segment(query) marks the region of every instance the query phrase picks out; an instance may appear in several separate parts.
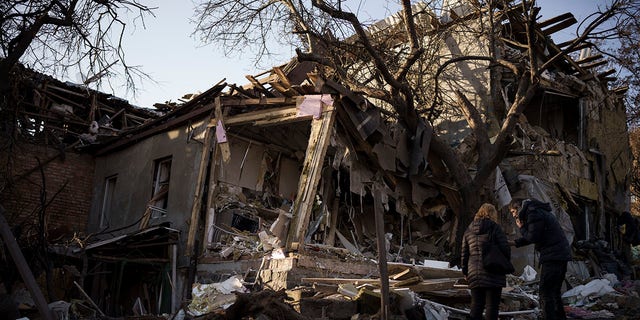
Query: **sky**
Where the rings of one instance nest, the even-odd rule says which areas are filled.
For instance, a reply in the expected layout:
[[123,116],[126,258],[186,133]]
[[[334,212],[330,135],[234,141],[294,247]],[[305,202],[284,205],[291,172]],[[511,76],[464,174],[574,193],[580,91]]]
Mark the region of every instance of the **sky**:
[[[157,102],[176,101],[185,94],[203,92],[222,80],[240,85],[248,83],[244,75],[257,74],[270,67],[284,63],[296,54],[294,48],[278,48],[279,56],[266,66],[264,62],[258,67],[254,65],[253,58],[249,52],[240,52],[225,58],[223,50],[212,45],[203,45],[192,34],[196,25],[190,22],[194,11],[191,1],[175,1],[163,0],[150,5],[159,7],[154,11],[155,17],[146,18],[144,28],[138,23],[134,29],[132,24],[128,24],[128,30],[125,35],[124,46],[127,62],[131,65],[138,65],[156,82],[144,81],[137,83],[138,90],[135,96],[116,84],[114,89],[123,91],[112,92],[117,96],[126,99],[135,106],[150,108]],[[578,21],[607,2],[603,0],[538,0],[538,5],[542,8],[540,13],[542,21],[567,12],[572,12]],[[379,4],[381,0],[361,0],[360,13],[370,16],[384,18],[388,12]],[[564,30],[554,34],[554,41],[559,42],[573,38],[571,31]],[[111,94],[110,90],[102,90]]]

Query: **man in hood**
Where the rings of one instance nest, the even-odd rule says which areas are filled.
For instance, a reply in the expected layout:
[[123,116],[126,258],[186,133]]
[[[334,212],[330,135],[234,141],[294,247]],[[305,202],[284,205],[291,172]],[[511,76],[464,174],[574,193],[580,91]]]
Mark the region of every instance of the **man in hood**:
[[571,247],[560,225],[552,211],[550,204],[533,199],[526,199],[521,204],[515,201],[511,203],[510,210],[521,233],[521,237],[515,240],[515,246],[519,247],[531,244],[535,244],[535,250],[539,252],[540,277],[539,296],[544,319],[548,320],[557,319],[566,319],[561,296],[561,289],[567,269],[567,262],[571,260]]

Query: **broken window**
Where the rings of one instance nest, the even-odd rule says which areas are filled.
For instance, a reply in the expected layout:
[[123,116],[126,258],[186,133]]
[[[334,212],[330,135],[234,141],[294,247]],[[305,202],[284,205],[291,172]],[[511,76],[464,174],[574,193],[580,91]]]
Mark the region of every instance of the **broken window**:
[[117,175],[106,177],[104,187],[103,201],[99,224],[100,228],[105,228],[109,226],[109,220],[115,199],[115,190],[117,179]]
[[552,138],[564,141],[579,146],[584,137],[582,135],[584,114],[580,111],[580,99],[572,96],[547,90],[537,101],[533,101],[524,113],[531,125],[538,126],[544,129],[550,134]]
[[151,218],[158,218],[166,216],[167,212],[168,196],[168,192],[170,179],[171,163],[171,157],[159,159],[154,161],[154,177],[153,186],[152,201],[149,206],[151,210]]

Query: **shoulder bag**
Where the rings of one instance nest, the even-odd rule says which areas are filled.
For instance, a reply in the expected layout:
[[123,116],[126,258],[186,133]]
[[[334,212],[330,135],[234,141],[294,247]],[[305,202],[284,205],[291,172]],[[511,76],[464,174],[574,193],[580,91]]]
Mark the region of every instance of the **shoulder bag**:
[[488,241],[483,245],[482,260],[484,269],[491,273],[500,274],[509,274],[514,272],[515,268],[507,257],[503,254],[498,245],[495,241],[494,232],[495,234],[495,226],[490,232]]

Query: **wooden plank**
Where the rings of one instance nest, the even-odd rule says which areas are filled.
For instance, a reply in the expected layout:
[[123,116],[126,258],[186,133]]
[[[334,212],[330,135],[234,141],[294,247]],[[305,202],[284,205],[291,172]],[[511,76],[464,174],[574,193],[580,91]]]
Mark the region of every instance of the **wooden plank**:
[[252,76],[250,75],[246,75],[245,77],[251,82],[253,86],[268,97],[273,97],[273,94],[268,90],[264,87],[262,83]]
[[297,99],[289,97],[275,97],[271,98],[240,98],[242,99],[234,98],[226,98],[221,102],[225,106],[264,106],[287,105],[295,105]]
[[[297,113],[297,108],[294,106],[287,106],[289,107],[276,108],[251,112],[229,117],[225,120],[225,124],[229,126],[236,125],[241,125],[249,123],[255,123],[257,120],[263,123],[283,118],[289,118],[293,115],[294,117]],[[211,119],[208,126],[213,128],[217,123],[217,119]],[[305,118],[301,117],[300,121],[304,121],[309,119],[309,117]]]
[[[222,126],[222,130],[226,132],[225,127],[225,121],[223,116],[221,102],[220,97],[216,97],[214,102],[215,108],[214,106],[214,111],[216,118],[216,132],[219,128],[217,126]],[[218,141],[216,137],[216,144],[222,155],[222,158],[225,163],[228,163],[231,157],[229,144],[227,140],[223,141]]]
[[335,120],[334,105],[324,107],[323,116],[319,119],[313,119],[311,123],[311,131],[304,161],[296,198],[293,205],[293,217],[290,225],[286,248],[290,250],[295,244],[303,241],[315,199],[315,195],[330,138],[333,128]]
[[565,13],[558,16],[539,22],[537,24],[539,28],[544,28],[551,25],[561,21],[573,18],[575,19],[575,18],[572,13]]
[[457,279],[439,279],[437,280],[424,280],[420,283],[408,286],[411,291],[418,293],[423,292],[427,292],[443,290],[453,288],[453,285],[456,283]]
[[216,144],[214,147],[214,154],[211,162],[210,163],[210,170],[207,203],[206,201],[207,214],[205,220],[204,245],[202,250],[206,250],[213,240],[213,228],[216,222],[216,213],[214,205],[214,200],[216,195],[218,191],[218,169],[216,166],[219,161],[221,154],[219,149]]
[[330,246],[334,246],[335,244],[335,237],[337,229],[337,218],[339,214],[339,197],[335,197],[331,210],[330,216],[329,231],[327,238],[325,240],[325,244],[329,245]]
[[[145,131],[143,131],[128,138],[124,137],[118,140],[113,144],[109,145],[104,148],[99,150],[95,155],[102,155],[119,149],[160,132],[167,130],[185,123],[189,120],[194,119],[212,110],[213,108],[213,104],[209,104],[190,112],[172,120],[170,120],[162,124]],[[151,121],[147,124],[158,123],[155,121]],[[133,115],[127,114],[127,117],[133,118]]]
[[205,137],[201,156],[193,199],[186,249],[185,254],[189,256],[198,254],[194,251],[195,245],[196,235],[198,228],[204,182],[203,180],[205,175],[211,152],[212,130],[213,129],[207,128],[205,133]]
[[278,67],[274,67],[273,70],[274,72],[278,77],[283,86],[289,89],[291,88],[291,84],[289,81],[289,80],[283,71]]
[[604,65],[608,63],[608,61],[604,60],[585,65],[582,66],[583,69],[591,69],[599,66]]
[[278,125],[293,123],[303,121],[308,121],[312,119],[314,117],[311,115],[306,115],[300,116],[296,114],[290,114],[290,115],[276,119],[268,119],[255,121],[253,124],[257,126]]
[[604,57],[603,56],[602,54],[595,54],[597,55],[592,55],[582,59],[576,61],[576,63],[581,64],[583,64],[598,60]]
[[598,78],[602,78],[607,77],[617,72],[618,71],[614,69],[610,69],[606,71],[598,74],[597,76]]
[[399,280],[392,285],[394,287],[401,287],[415,284],[419,282],[421,282],[421,278],[419,276],[415,276],[404,280]]
[[373,193],[374,203],[374,212],[376,229],[379,273],[381,281],[381,288],[380,313],[381,319],[388,319],[389,313],[389,282],[387,266],[387,254],[384,224],[384,211],[382,203],[382,185],[375,185]]
[[5,210],[0,204],[0,235],[10,254],[14,263],[20,274],[41,316],[45,320],[53,320],[54,318],[52,313],[48,306],[44,296],[38,285],[34,276],[23,254],[9,225],[4,216]]
[[392,275],[390,275],[390,279],[397,280],[403,276],[411,272],[411,268],[407,268],[402,271]]
[[[417,293],[422,292],[440,291],[441,290],[451,289],[458,279],[454,278],[444,278],[440,279],[424,280],[412,285],[404,286]],[[300,282],[309,283],[331,284],[335,285],[342,284],[353,284],[357,285],[368,284],[379,286],[380,284],[380,279],[349,278],[314,278],[311,277],[307,278],[302,278]],[[401,281],[390,280],[390,284],[395,288],[402,287],[396,285]]]
[[563,21],[547,28],[543,30],[542,29],[543,34],[547,36],[559,31],[567,28],[571,26],[576,23],[577,23],[577,21],[572,15],[571,18],[563,20]]

